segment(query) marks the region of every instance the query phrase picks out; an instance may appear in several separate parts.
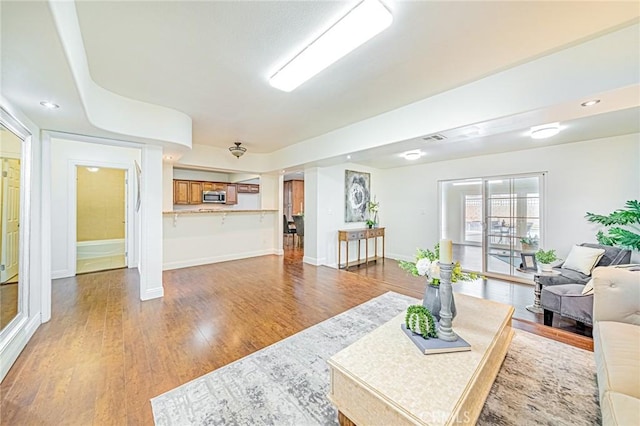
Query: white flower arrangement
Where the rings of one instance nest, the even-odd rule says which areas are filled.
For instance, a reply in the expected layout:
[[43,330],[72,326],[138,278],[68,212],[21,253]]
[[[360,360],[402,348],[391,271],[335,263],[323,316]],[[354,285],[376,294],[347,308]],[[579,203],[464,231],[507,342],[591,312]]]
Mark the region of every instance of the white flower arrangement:
[[[423,276],[427,277],[427,282],[432,285],[438,286],[440,282],[440,270],[438,262],[439,256],[439,244],[436,244],[433,251],[426,249],[417,249],[416,262],[399,261],[399,266],[410,273],[415,276]],[[471,281],[483,277],[475,273],[467,273],[463,272],[460,263],[456,261],[452,269],[451,282],[464,281]]]

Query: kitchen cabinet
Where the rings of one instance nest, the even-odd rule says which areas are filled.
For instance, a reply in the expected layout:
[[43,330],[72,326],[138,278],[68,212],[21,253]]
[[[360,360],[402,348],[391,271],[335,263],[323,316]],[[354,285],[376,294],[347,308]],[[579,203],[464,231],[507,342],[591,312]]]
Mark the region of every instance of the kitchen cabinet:
[[189,197],[190,181],[174,180],[174,204],[178,204],[183,205],[189,204]]
[[193,181],[189,181],[189,204],[201,204],[202,200],[203,182]]
[[231,184],[220,182],[209,182],[185,180],[174,180],[174,204],[179,205],[197,205],[202,204],[202,195],[203,191],[226,191],[226,204],[233,205],[238,203],[238,193],[259,193],[259,185],[251,184]]
[[294,215],[299,215],[304,213],[304,181],[300,180],[291,180],[283,182],[283,198],[284,206],[283,204],[284,213],[290,221]]
[[226,187],[226,199],[225,204],[230,205],[237,204],[238,202],[238,192],[237,185],[235,184],[227,184]]
[[260,186],[257,184],[237,184],[238,193],[259,193],[260,191]]

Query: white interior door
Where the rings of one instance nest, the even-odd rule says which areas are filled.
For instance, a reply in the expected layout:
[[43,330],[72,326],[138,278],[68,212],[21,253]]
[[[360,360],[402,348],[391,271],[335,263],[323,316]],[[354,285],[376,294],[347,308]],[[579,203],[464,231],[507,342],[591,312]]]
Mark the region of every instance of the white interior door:
[[19,244],[20,188],[20,161],[16,159],[2,159],[2,252],[0,262],[0,282],[5,282],[18,274]]

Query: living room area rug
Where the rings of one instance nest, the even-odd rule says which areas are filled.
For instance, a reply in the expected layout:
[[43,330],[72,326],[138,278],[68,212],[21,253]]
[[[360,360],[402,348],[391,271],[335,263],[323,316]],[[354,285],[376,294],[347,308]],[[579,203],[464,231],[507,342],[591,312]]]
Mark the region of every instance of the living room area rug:
[[[337,412],[327,397],[329,389],[329,369],[326,361],[333,355],[405,310],[408,305],[420,303],[417,299],[395,293],[388,292],[243,358],[151,399],[154,420],[157,425],[337,425]],[[528,333],[517,329],[515,336],[481,413],[478,425],[592,425],[601,423],[593,353]]]

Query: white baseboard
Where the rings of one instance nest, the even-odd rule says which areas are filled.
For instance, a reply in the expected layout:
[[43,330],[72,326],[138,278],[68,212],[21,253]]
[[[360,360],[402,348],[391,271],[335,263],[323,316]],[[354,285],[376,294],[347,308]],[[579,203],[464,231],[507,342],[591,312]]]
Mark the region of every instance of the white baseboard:
[[415,255],[408,256],[399,254],[389,253],[385,253],[385,258],[387,258],[395,260],[401,260],[406,261],[415,262]]
[[307,256],[303,256],[303,263],[312,264],[310,265],[318,266],[325,265],[326,259],[324,258],[315,258]]
[[65,270],[60,270],[52,271],[51,273],[51,277],[52,279],[56,279],[72,277],[76,274],[73,273],[75,272],[68,269],[63,269]]
[[249,258],[267,255],[273,255],[284,254],[282,253],[278,253],[278,249],[268,249],[257,251],[231,254],[202,258],[192,259],[183,261],[167,262],[163,264],[163,270],[169,270],[202,265]]
[[41,317],[40,312],[37,312],[31,319],[18,326],[16,331],[8,338],[6,343],[0,351],[0,383],[8,372],[41,323]]
[[143,295],[141,295],[141,300],[144,301],[163,297],[164,295],[164,291],[163,287],[156,287],[158,288],[147,289]]

